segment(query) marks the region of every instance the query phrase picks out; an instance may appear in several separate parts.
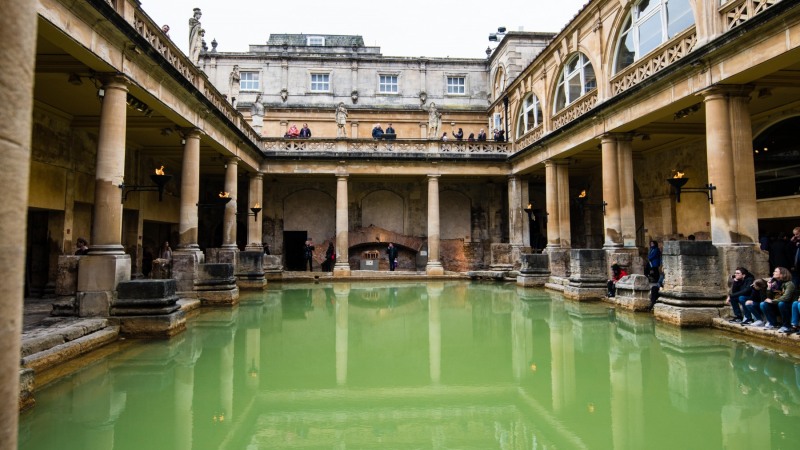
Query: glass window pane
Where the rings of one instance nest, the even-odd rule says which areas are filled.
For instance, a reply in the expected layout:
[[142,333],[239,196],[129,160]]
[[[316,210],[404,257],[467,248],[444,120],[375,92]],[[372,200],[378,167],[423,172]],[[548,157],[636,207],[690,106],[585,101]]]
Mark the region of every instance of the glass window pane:
[[565,71],[567,75],[571,74],[578,68],[579,58],[580,57],[576,57],[571,60],[568,63],[566,67]]
[[688,0],[670,0],[667,4],[668,33],[668,37],[671,38],[694,24],[694,16]]
[[585,88],[583,92],[584,93],[588,92],[596,87],[596,78],[595,73],[592,66],[589,62],[584,68],[584,86]]
[[659,6],[660,6],[660,0],[656,0],[652,2],[649,0],[642,0],[637,4],[636,9],[638,13],[637,17],[641,17],[645,15]]
[[662,43],[662,31],[661,18],[657,13],[639,25],[638,29],[639,33],[639,57],[643,56],[657,47]]
[[633,63],[635,59],[635,50],[634,46],[633,33],[629,32],[624,35],[619,43],[619,47],[617,53],[616,58],[615,73],[623,69]]
[[531,109],[527,111],[526,120],[526,131],[527,131],[533,128],[537,125],[536,122],[535,109]]
[[582,95],[583,86],[581,85],[581,81],[580,76],[576,75],[568,80],[568,93],[567,102],[571,103],[575,100]]

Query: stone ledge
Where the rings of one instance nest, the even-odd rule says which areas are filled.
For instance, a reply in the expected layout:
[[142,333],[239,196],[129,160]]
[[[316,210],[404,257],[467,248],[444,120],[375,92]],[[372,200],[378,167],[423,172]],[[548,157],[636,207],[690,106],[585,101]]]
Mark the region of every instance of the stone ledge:
[[87,319],[67,320],[52,318],[47,318],[40,323],[45,326],[30,332],[23,333],[21,347],[21,357],[26,357],[69,342],[103,329],[108,326],[108,319]]
[[800,345],[800,336],[794,333],[790,334],[780,333],[777,329],[773,330],[769,330],[762,327],[743,326],[736,323],[731,323],[725,318],[713,318],[711,325],[712,328],[718,329],[742,335],[755,337],[779,344],[796,346]]
[[23,368],[29,368],[37,372],[50,368],[91,351],[116,340],[119,336],[120,328],[117,326],[108,326],[73,340],[41,350],[22,358],[21,364]]

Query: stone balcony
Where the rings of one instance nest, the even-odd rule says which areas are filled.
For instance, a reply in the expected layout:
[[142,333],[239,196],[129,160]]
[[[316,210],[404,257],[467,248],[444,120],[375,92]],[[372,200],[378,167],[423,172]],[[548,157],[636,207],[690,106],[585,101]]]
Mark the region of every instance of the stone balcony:
[[361,158],[414,159],[419,158],[432,159],[473,159],[503,161],[510,155],[512,144],[489,141],[485,142],[445,141],[418,139],[403,139],[391,140],[318,138],[304,139],[262,138],[262,148],[267,156],[296,158],[305,156],[315,158]]

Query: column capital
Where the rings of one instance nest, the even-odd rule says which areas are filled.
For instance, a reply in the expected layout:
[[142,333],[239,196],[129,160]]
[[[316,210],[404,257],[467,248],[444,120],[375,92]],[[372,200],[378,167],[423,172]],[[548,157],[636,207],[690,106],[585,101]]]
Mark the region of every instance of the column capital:
[[178,128],[179,131],[185,139],[194,138],[199,138],[205,134],[200,128],[192,127],[188,127],[186,128]]
[[249,175],[252,179],[259,180],[263,180],[264,174],[261,172],[255,172]]
[[702,95],[704,102],[725,97],[749,97],[750,93],[755,89],[752,85],[714,85],[706,89],[700,91],[698,95]]
[[425,176],[429,179],[434,179],[439,178],[442,176],[439,174],[428,174]]
[[600,137],[601,143],[625,141],[632,141],[634,133],[628,132],[621,133],[615,132],[609,132],[603,133]]
[[101,74],[99,77],[103,88],[115,88],[125,90],[127,93],[128,87],[131,83],[129,79],[125,76],[118,73],[108,73],[106,74]]
[[549,159],[544,161],[546,167],[551,166],[562,166],[569,165],[569,161],[568,159],[556,160]]
[[228,157],[226,160],[226,164],[231,164],[238,165],[241,160],[242,159],[237,156],[231,156],[233,157]]

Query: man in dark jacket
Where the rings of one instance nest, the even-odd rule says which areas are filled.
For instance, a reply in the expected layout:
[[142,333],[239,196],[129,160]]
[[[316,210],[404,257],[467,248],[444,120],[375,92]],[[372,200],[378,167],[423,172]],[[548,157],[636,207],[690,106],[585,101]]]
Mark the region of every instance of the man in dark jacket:
[[299,137],[302,138],[310,138],[312,134],[311,133],[310,129],[308,127],[307,123],[304,123],[299,133]]
[[313,246],[312,242],[310,238],[305,241],[304,252],[304,268],[307,268],[308,272],[313,270],[313,253],[315,249],[314,244]]
[[380,124],[378,124],[380,123],[376,124],[372,131],[372,135],[373,139],[377,139],[378,140],[382,138],[384,133],[384,132]]
[[394,271],[396,267],[398,254],[397,248],[393,246],[393,243],[389,243],[387,250],[387,255],[389,262],[390,271]]

